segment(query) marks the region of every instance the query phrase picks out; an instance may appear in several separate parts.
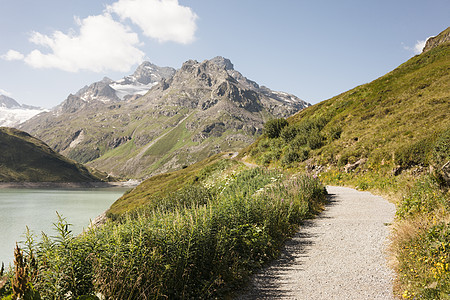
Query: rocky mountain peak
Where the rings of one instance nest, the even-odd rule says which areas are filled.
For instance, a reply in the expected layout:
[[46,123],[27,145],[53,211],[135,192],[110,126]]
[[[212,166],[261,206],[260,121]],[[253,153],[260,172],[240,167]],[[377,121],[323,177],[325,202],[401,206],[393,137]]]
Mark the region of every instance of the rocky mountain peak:
[[234,70],[234,66],[230,60],[221,56],[217,56],[210,60],[210,62],[225,68],[225,70]]
[[135,72],[131,75],[124,78],[125,82],[132,83],[139,83],[145,85],[152,83],[160,82],[163,79],[167,79],[173,76],[175,69],[170,67],[160,67],[145,60],[141,65],[139,65]]
[[450,42],[450,27],[449,27],[443,31],[438,35],[437,36],[428,38],[424,47],[422,51],[422,53],[424,53],[442,44]]
[[18,102],[13,99],[9,97],[4,95],[0,95],[0,107],[11,108],[17,108],[21,106]]

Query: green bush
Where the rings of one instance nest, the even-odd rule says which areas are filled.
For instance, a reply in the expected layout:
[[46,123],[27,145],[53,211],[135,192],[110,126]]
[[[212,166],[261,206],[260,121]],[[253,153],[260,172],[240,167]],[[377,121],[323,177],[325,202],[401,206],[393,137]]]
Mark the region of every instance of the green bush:
[[307,144],[309,148],[313,150],[316,149],[321,148],[323,145],[323,141],[324,141],[323,137],[319,131],[315,129],[311,130],[307,138]]
[[291,146],[286,152],[283,157],[281,163],[284,165],[288,166],[293,163],[296,162],[302,162],[306,160],[309,155],[309,151],[306,147],[305,149],[304,147],[298,150],[294,150]]
[[441,167],[450,160],[450,128],[449,128],[443,132],[438,138],[434,145],[432,153],[432,158],[433,162],[438,168]]
[[431,177],[426,177],[421,180],[416,182],[412,189],[409,191],[398,205],[396,213],[398,217],[405,218],[409,216],[426,215],[430,215],[441,208],[450,212],[450,204],[446,198],[445,193],[439,189],[439,186],[435,180]]
[[395,153],[395,163],[403,168],[408,168],[417,165],[421,165],[425,166],[429,164],[429,158],[433,145],[433,144],[429,137],[416,142],[412,144],[409,144],[398,149]]
[[287,143],[291,142],[297,135],[299,131],[297,126],[293,125],[288,125],[290,126],[286,126],[281,130],[280,135],[280,137]]
[[339,139],[342,133],[342,128],[339,126],[334,126],[329,129],[328,136],[329,140],[331,141]]
[[277,171],[255,168],[238,173],[220,182],[211,190],[206,191],[199,188],[186,188],[177,193],[171,194],[172,200],[167,199],[134,215],[129,215],[118,222],[110,221],[100,228],[92,229],[76,237],[71,234],[69,225],[61,216],[55,225],[58,235],[52,239],[45,235],[40,243],[28,243],[29,253],[36,253],[38,275],[31,281],[43,299],[80,298],[94,298],[94,292],[102,294],[106,299],[213,298],[224,298],[229,291],[237,288],[245,282],[253,270],[276,256],[282,244],[297,228],[302,219],[309,217],[323,206],[326,192],[318,180],[309,177],[289,178]]
[[273,119],[266,122],[264,126],[264,133],[270,138],[278,138],[283,128],[289,125],[289,123],[284,118],[280,118],[278,119]]

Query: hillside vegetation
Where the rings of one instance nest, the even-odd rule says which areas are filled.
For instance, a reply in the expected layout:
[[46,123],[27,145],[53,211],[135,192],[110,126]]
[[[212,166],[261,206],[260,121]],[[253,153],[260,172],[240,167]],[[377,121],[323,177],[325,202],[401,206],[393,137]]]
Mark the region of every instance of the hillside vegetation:
[[12,128],[0,127],[0,182],[82,182],[101,181],[106,179],[106,174],[102,174],[87,168],[55,152],[44,143],[24,132]]
[[[102,227],[92,229],[77,237],[71,235],[66,221],[61,217],[55,226],[58,234],[54,239],[44,235],[41,243],[36,243],[29,233],[23,251],[16,249],[16,270],[0,277],[0,295],[39,295],[44,298],[69,296],[96,299],[97,291],[108,299],[189,298],[225,298],[242,286],[255,269],[277,256],[282,245],[297,229],[301,221],[318,213],[324,206],[326,193],[322,183],[351,186],[382,193],[397,202],[397,217],[394,225],[392,257],[397,275],[395,293],[406,299],[447,299],[450,292],[450,199],[449,195],[450,127],[450,45],[445,42],[411,59],[383,77],[308,108],[288,119],[273,119],[265,124],[263,136],[233,159],[227,154],[219,154],[201,162],[174,172],[152,177],[116,201],[108,212],[109,219]],[[261,167],[251,168],[241,160],[257,162]]]
[[359,86],[347,92],[308,108],[288,119],[275,119],[266,124],[266,134],[243,152],[241,156],[267,166],[286,168],[293,172],[302,171],[318,175],[324,183],[352,186],[362,190],[371,190],[384,195],[397,202],[397,216],[393,238],[392,250],[397,272],[396,293],[408,299],[447,299],[450,292],[450,193],[450,45],[447,41],[421,54],[412,58],[391,72],[370,83]]
[[204,162],[173,173],[157,176],[144,182],[112,206],[109,215],[115,219],[98,228],[94,228],[77,237],[72,235],[67,221],[60,217],[55,224],[56,237],[44,235],[38,244],[34,235],[28,233],[26,242],[21,245],[25,250],[16,249],[15,262],[16,270],[0,277],[0,295],[23,295],[47,299],[62,298],[68,295],[74,299],[97,299],[95,294],[100,293],[108,299],[216,299],[228,297],[246,282],[253,271],[277,256],[284,241],[297,231],[301,220],[311,217],[322,209],[325,203],[325,189],[317,179],[301,175],[291,176],[280,171],[263,168],[249,168],[242,163],[217,155]]

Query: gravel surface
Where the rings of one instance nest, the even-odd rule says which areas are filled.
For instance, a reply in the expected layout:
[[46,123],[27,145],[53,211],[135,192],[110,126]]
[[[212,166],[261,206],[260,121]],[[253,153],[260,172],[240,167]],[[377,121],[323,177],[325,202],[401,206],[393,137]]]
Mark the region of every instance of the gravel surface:
[[249,287],[236,299],[389,299],[393,299],[392,289],[393,279],[393,272],[387,267],[386,254],[387,237],[389,233],[389,225],[393,220],[395,212],[395,205],[378,196],[348,188],[328,186],[329,202],[324,212],[315,219],[306,221],[292,240],[288,241],[280,257],[269,266],[254,276]]

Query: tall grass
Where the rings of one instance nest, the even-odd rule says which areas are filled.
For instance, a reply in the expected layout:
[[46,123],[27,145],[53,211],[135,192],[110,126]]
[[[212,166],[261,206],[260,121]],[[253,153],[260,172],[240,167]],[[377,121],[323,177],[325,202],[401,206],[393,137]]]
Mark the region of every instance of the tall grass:
[[53,239],[45,236],[42,242],[31,246],[37,258],[38,274],[33,285],[43,299],[55,299],[69,296],[73,298],[100,293],[108,299],[157,299],[161,298],[182,299],[198,298],[205,299],[223,298],[246,282],[254,270],[277,256],[282,243],[296,231],[300,222],[321,208],[325,200],[325,190],[317,180],[307,177],[290,178],[277,171],[258,168],[234,174],[209,189],[199,186],[184,189],[173,196],[178,200],[171,202],[167,198],[159,199],[159,203],[131,214],[117,222],[109,222],[100,228],[92,229],[77,237],[72,236],[67,223],[61,217],[55,225],[58,233]]

